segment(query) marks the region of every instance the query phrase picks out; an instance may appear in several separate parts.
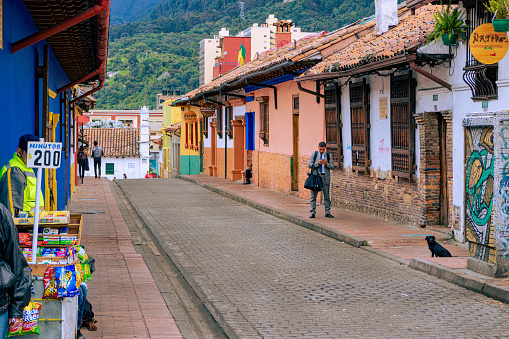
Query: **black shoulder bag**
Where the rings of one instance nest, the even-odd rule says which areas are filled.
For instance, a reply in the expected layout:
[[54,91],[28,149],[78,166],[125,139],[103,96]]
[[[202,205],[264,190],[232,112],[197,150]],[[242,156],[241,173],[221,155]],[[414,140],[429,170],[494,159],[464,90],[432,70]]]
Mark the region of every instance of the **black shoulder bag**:
[[310,173],[306,173],[308,174],[308,178],[306,179],[304,184],[304,188],[314,191],[321,191],[322,189],[322,179],[318,173],[316,173],[316,169],[314,166],[315,161],[316,163],[317,153],[319,153],[315,151],[313,161],[313,168],[312,168]]

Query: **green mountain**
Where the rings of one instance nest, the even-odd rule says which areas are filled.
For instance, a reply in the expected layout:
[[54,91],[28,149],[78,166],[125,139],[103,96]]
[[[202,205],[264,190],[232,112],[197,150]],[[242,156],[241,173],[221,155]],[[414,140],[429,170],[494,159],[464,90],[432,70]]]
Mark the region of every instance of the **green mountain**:
[[331,31],[374,13],[374,4],[372,0],[296,0],[284,2],[279,0],[244,0],[245,20],[239,17],[240,12],[237,0],[164,0],[145,13],[145,19],[136,22],[110,26],[110,37],[108,61],[108,71],[115,74],[96,95],[96,109],[136,109],[144,105],[153,108],[156,103],[156,91],[163,89],[180,89],[184,93],[198,87],[199,41],[205,38],[211,38],[223,27],[229,29],[231,34],[246,29],[254,23],[263,23],[270,13],[281,19],[290,19],[305,32]]

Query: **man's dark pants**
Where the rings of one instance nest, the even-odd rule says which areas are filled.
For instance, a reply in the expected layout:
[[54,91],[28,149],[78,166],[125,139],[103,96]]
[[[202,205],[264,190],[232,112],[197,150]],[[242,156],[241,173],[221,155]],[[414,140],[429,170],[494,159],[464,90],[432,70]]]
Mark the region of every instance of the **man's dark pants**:
[[95,176],[96,178],[101,176],[101,158],[94,158],[94,170]]

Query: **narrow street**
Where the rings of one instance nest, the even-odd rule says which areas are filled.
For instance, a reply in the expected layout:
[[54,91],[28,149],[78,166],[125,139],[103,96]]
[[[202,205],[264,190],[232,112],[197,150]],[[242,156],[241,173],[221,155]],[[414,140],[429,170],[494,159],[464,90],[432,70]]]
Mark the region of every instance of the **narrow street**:
[[[122,180],[118,182],[128,198],[169,256],[206,307],[229,336],[274,338],[279,337],[333,338],[342,337],[506,337],[509,333],[506,324],[509,319],[509,305],[491,299],[416,271],[398,263],[350,246],[293,224],[224,197],[191,183],[177,179],[159,179],[155,180]],[[121,190],[113,189],[117,202],[123,199]],[[122,213],[125,219],[127,209]]]

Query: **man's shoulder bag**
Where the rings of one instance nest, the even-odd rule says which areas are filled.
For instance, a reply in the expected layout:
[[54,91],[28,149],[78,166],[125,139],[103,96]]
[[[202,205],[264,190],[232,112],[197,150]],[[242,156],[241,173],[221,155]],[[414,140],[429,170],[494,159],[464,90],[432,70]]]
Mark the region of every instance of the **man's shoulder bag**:
[[[306,179],[304,184],[304,188],[314,191],[321,191],[322,189],[322,180],[320,176],[317,172],[317,169],[313,167],[310,173],[306,173],[308,174],[308,178]],[[317,155],[318,152],[315,151],[313,161],[313,165],[316,161]]]

